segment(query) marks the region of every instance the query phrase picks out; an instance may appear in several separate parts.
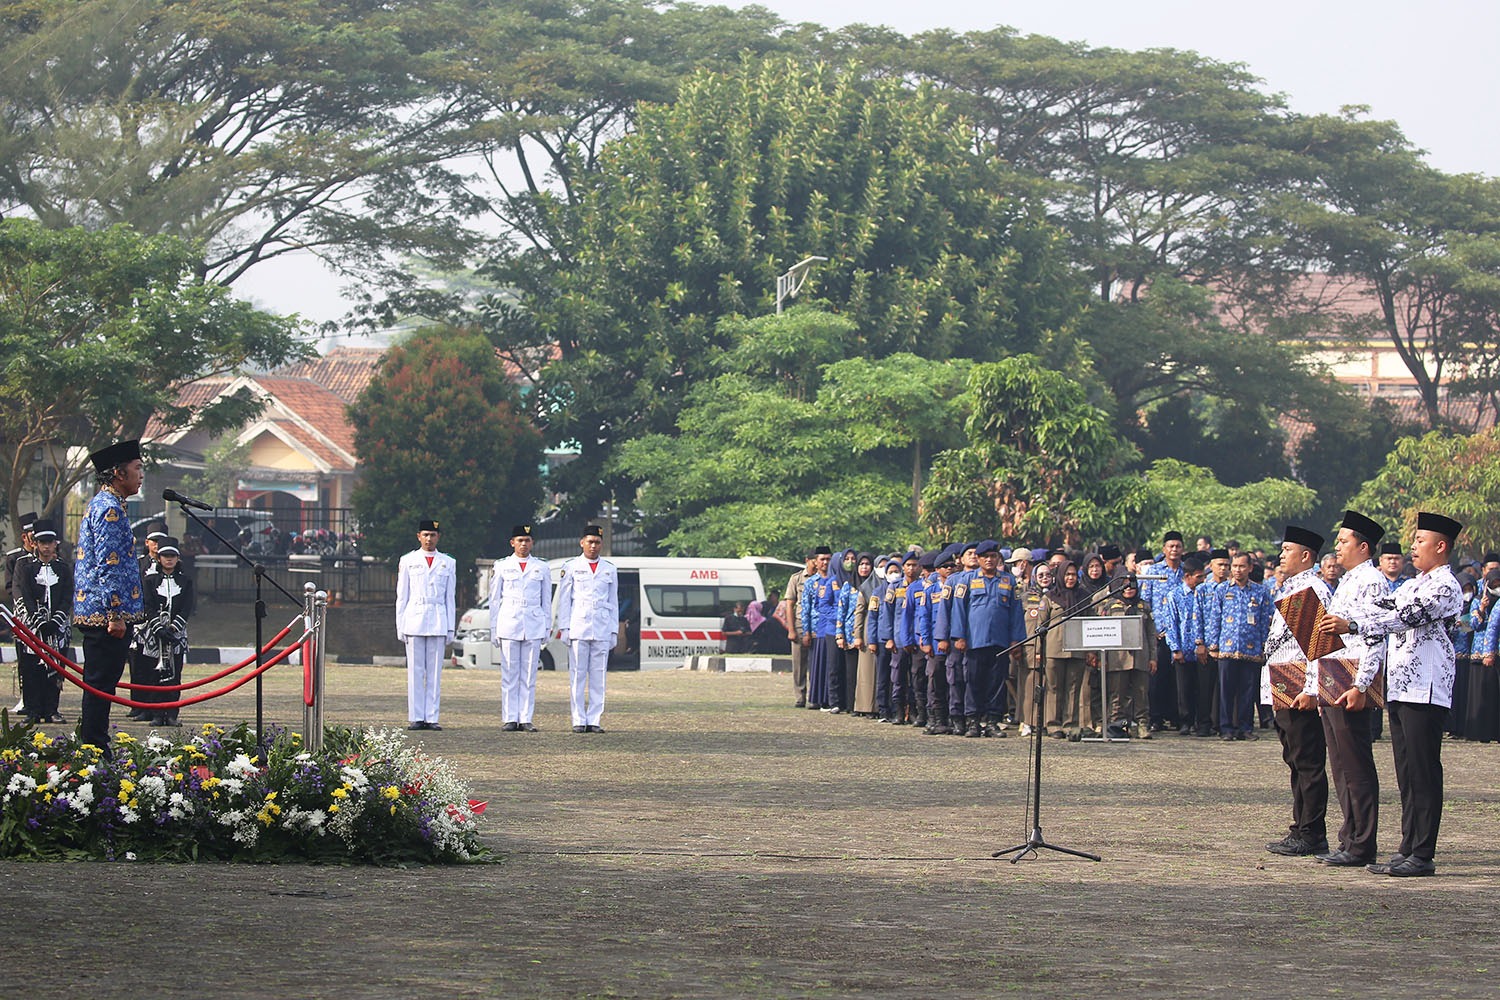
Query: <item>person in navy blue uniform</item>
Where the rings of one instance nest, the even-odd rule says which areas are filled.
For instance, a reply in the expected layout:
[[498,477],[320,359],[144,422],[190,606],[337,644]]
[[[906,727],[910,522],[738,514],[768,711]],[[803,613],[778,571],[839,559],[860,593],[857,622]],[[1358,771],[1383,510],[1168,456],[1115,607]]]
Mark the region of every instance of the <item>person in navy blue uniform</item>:
[[896,591],[903,581],[902,556],[893,553],[887,559],[883,571],[883,577],[872,595],[879,603],[877,610],[867,618],[868,639],[876,646],[876,709],[879,722],[893,723],[896,717],[895,704],[892,694],[895,668],[897,660],[894,641]]
[[947,655],[951,644],[949,640],[950,621],[949,608],[952,590],[948,582],[956,566],[953,545],[939,551],[935,559],[935,570],[927,581],[926,611],[920,623],[921,643],[926,662],[928,699],[927,704],[928,725],[924,731],[927,735],[949,735],[952,731],[951,692],[947,674]]
[[1205,566],[1198,556],[1189,556],[1183,562],[1182,582],[1163,604],[1168,617],[1163,624],[1167,643],[1172,652],[1172,662],[1177,675],[1177,692],[1179,731],[1181,735],[1211,736],[1211,723],[1206,711],[1201,718],[1198,713],[1205,705],[1198,695],[1200,661],[1206,654],[1199,615],[1200,606],[1196,591],[1204,585]]
[[968,737],[1004,735],[1000,722],[1004,714],[1004,680],[999,654],[1023,635],[1022,607],[1013,576],[1001,568],[998,542],[984,539],[976,549],[979,565],[977,570],[953,590],[952,639],[966,654],[966,674],[965,711]]
[[808,648],[807,707],[838,712],[838,690],[843,687],[843,659],[838,648],[838,582],[829,569],[835,551],[826,546],[816,546],[816,569],[802,586],[802,644]]
[[887,592],[887,600],[891,613],[891,639],[887,641],[891,656],[891,705],[894,724],[905,725],[914,722],[916,718],[913,666],[917,650],[915,628],[915,612],[914,591],[920,588],[920,557],[916,551],[909,551],[901,561],[902,577]]

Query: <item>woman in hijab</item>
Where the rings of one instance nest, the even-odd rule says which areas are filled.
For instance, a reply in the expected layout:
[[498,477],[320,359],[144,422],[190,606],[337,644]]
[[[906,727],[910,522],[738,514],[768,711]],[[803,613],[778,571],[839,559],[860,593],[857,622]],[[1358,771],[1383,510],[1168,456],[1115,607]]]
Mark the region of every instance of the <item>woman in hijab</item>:
[[[1020,732],[1022,736],[1030,736],[1036,726],[1044,725],[1036,698],[1038,684],[1043,678],[1037,674],[1045,667],[1039,656],[1039,641],[1033,637],[1022,649],[1020,663],[1017,670],[1017,685],[1018,719],[1021,723]],[[1045,620],[1048,608],[1047,592],[1052,582],[1052,567],[1043,561],[1032,568],[1021,599],[1025,632],[1026,636],[1035,636],[1038,628]]]
[[860,552],[856,561],[854,608],[846,653],[853,651],[855,665],[852,710],[856,716],[869,717],[875,714],[875,647],[870,638],[869,617],[872,612],[878,615],[878,604],[873,599],[877,581],[875,556],[868,552]]
[[1138,580],[1133,574],[1121,577],[1116,597],[1105,601],[1102,614],[1108,616],[1138,616],[1142,618],[1142,642],[1140,648],[1111,651],[1105,654],[1111,683],[1107,720],[1112,738],[1131,737],[1150,740],[1149,723],[1148,682],[1155,651],[1155,628],[1149,609],[1141,599]]
[[1109,582],[1103,559],[1098,553],[1092,553],[1083,558],[1082,573],[1080,584],[1087,596],[1092,597],[1107,586]]
[[1050,628],[1046,643],[1047,655],[1045,669],[1048,692],[1047,731],[1054,738],[1067,738],[1075,742],[1081,739],[1080,700],[1087,663],[1083,655],[1069,652],[1063,647],[1061,621],[1078,605],[1087,601],[1088,597],[1080,583],[1080,576],[1077,566],[1069,561],[1058,566],[1057,576],[1047,594],[1047,621]]
[[1479,598],[1475,605],[1472,655],[1470,665],[1465,734],[1468,739],[1486,743],[1500,741],[1500,671],[1496,661],[1497,640],[1500,636],[1500,570],[1492,569],[1481,580],[1478,588]]
[[838,620],[836,636],[840,655],[830,671],[830,705],[843,713],[852,712],[857,669],[858,645],[854,638],[854,614],[859,601],[857,592],[859,584],[857,553],[852,549],[845,549],[836,556],[832,565],[834,577],[838,584],[837,598]]

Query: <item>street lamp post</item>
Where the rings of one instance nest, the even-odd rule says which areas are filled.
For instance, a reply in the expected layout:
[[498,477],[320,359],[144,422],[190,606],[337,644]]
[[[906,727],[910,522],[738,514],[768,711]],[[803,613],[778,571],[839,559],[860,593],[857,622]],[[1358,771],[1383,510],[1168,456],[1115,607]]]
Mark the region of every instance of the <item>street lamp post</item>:
[[784,300],[795,297],[805,282],[812,265],[818,262],[826,262],[829,258],[814,255],[808,257],[795,265],[777,279],[776,304],[776,313],[781,315]]

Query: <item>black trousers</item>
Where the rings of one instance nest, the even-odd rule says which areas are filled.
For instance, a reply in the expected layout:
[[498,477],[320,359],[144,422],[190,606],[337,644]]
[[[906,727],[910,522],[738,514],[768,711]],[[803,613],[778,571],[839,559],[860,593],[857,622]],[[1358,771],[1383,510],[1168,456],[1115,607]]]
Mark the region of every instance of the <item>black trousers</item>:
[[1177,708],[1179,725],[1195,728],[1198,733],[1205,735],[1212,731],[1214,703],[1217,692],[1217,663],[1211,659],[1203,662],[1185,661],[1175,664]]
[[1321,713],[1328,758],[1336,796],[1344,818],[1338,836],[1340,849],[1358,857],[1373,861],[1376,855],[1379,802],[1379,780],[1373,756],[1373,728],[1370,717],[1380,711],[1374,707],[1352,713],[1338,706],[1323,706]]
[[1326,743],[1322,724],[1317,710],[1278,709],[1273,714],[1283,750],[1283,759],[1289,768],[1293,805],[1293,820],[1289,831],[1314,843],[1326,841],[1326,811],[1328,796],[1328,783],[1326,769]]
[[[89,686],[109,694],[114,694],[124,671],[130,650],[129,637],[112,638],[104,627],[79,627],[84,661],[84,680]],[[111,702],[84,690],[78,732],[79,743],[88,743],[103,748],[109,746],[109,722]]]
[[1449,709],[1442,706],[1391,701],[1388,705],[1395,769],[1402,808],[1400,853],[1430,862],[1435,854],[1443,801],[1443,772],[1441,760],[1441,743]]
[[1176,725],[1178,720],[1177,710],[1176,673],[1171,651],[1164,639],[1157,639],[1157,671],[1149,676],[1148,689],[1151,723],[1158,725]]

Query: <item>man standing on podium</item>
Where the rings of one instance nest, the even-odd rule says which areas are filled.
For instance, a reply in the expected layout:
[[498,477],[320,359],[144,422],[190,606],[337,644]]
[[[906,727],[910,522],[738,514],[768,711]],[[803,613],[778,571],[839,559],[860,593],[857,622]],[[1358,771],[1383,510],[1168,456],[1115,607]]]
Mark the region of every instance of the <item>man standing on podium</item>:
[[[1328,617],[1322,625],[1329,633],[1357,635],[1375,644],[1388,635],[1393,637],[1388,654],[1386,682],[1392,746],[1402,810],[1402,839],[1397,854],[1387,862],[1367,865],[1369,872],[1398,877],[1434,875],[1434,859],[1443,801],[1442,737],[1451,703],[1456,670],[1454,652],[1448,628],[1463,608],[1462,590],[1449,565],[1453,546],[1463,525],[1439,513],[1419,512],[1410,556],[1419,576],[1376,601],[1367,618]],[[1362,667],[1348,701],[1348,709],[1359,711],[1374,673]]]

